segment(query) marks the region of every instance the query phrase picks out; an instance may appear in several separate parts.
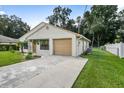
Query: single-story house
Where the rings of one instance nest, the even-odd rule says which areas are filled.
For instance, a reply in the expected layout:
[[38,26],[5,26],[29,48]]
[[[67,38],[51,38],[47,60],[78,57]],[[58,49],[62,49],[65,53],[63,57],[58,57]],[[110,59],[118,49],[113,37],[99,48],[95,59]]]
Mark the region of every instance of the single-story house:
[[[18,40],[13,38],[1,35],[0,36],[0,50],[8,50],[9,48],[9,46],[12,46],[15,50],[16,45]],[[6,48],[7,49],[2,49],[2,48]]]
[[77,56],[84,52],[89,46],[89,44],[90,40],[85,37],[84,36],[73,32],[68,30],[63,29],[59,27],[54,26],[44,22],[41,23],[35,27],[30,31],[24,35],[20,38],[19,39],[20,42],[27,42],[28,47],[26,50],[24,46],[24,51],[27,52],[27,51],[30,52],[35,53],[37,55],[41,55],[39,56],[46,55],[58,55],[73,56]]

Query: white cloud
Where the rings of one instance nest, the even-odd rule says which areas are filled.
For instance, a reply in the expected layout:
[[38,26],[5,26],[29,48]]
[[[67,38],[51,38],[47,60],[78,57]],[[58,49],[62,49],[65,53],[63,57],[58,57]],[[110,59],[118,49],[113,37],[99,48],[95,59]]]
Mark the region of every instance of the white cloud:
[[2,15],[7,14],[3,11],[0,11],[0,15]]
[[124,5],[118,5],[118,12],[124,9]]

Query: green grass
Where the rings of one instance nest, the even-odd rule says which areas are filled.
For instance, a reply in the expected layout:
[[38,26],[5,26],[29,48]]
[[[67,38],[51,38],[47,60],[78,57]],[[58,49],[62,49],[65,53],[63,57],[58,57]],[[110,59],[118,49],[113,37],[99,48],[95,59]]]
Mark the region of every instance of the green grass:
[[79,76],[75,82],[73,86],[75,88],[117,88],[124,87],[124,59],[120,59],[120,58],[112,54],[105,51],[103,51],[99,49],[94,49],[92,54],[90,54],[86,56],[85,57],[89,59],[88,63],[86,64],[84,68],[81,72]]
[[0,51],[0,67],[3,66],[9,65],[12,64],[18,63],[22,61],[24,59],[22,54],[18,52],[13,53],[8,51]]

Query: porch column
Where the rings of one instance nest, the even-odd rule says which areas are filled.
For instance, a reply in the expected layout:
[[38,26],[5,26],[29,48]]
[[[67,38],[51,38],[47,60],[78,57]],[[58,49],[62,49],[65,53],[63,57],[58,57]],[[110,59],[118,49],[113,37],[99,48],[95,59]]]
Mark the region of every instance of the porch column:
[[51,37],[49,40],[49,49],[50,55],[53,55],[53,39]]
[[28,51],[31,52],[32,52],[32,41],[30,40],[28,40]]

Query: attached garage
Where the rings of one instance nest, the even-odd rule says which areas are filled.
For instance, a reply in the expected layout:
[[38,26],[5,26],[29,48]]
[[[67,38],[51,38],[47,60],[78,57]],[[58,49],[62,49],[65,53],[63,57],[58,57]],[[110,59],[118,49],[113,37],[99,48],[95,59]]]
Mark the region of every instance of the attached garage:
[[54,39],[53,42],[53,47],[54,45],[53,50],[54,55],[60,55],[67,56],[71,56],[72,54],[72,39]]
[[[22,42],[26,42],[24,41],[28,42],[28,51],[32,52],[37,55],[40,56],[56,55],[69,56],[78,56],[84,52],[89,46],[89,44],[90,40],[85,37],[84,36],[77,33],[75,33],[72,31],[66,30],[59,27],[54,26],[47,23],[41,22],[43,23],[41,23],[35,27],[30,31],[19,39],[21,43]],[[33,42],[30,42],[31,41]]]

